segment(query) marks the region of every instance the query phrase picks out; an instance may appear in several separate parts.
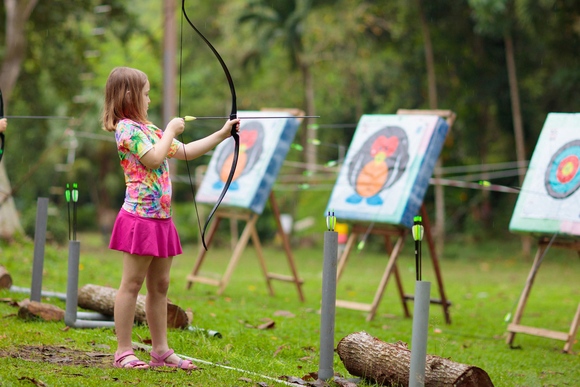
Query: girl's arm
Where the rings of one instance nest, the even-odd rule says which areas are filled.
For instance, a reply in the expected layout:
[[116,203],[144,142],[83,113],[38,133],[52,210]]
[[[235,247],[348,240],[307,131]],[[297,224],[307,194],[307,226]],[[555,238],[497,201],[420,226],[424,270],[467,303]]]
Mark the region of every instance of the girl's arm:
[[174,118],[169,123],[160,140],[148,151],[140,159],[141,163],[151,170],[157,169],[161,166],[168,154],[174,138],[178,135],[183,132],[185,124],[183,118]]
[[180,147],[173,157],[182,160],[191,160],[201,156],[213,148],[231,135],[231,129],[235,124],[237,132],[239,129],[239,118],[234,120],[228,120],[220,130],[204,138],[185,144],[185,147]]

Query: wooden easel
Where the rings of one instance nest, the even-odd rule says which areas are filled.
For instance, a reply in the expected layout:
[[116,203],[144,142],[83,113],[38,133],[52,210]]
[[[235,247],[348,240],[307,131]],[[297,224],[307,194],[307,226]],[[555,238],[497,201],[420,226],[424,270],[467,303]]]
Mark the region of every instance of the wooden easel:
[[[507,326],[508,336],[505,343],[512,346],[516,333],[523,333],[543,337],[564,341],[567,343],[564,346],[564,352],[570,353],[580,324],[580,302],[572,322],[568,333],[521,325],[520,322],[536,275],[541,263],[544,253],[550,243],[549,238],[540,238],[538,242],[538,249],[534,261],[518,303],[513,322]],[[556,239],[551,246],[576,251],[580,256],[580,242],[572,240],[560,240]]]
[[[405,317],[410,317],[407,301],[414,300],[414,295],[405,295],[396,261],[409,230],[401,227],[382,225],[372,229],[369,234],[384,234],[386,249],[390,255],[388,263],[376,292],[372,303],[368,304],[342,300],[336,300],[336,306],[344,308],[368,312],[366,320],[370,321],[375,317],[378,306],[381,300],[391,274],[395,275],[397,288],[402,304]],[[440,270],[427,212],[423,204],[421,210],[425,232],[440,294],[441,299],[431,299],[430,302],[434,304],[442,304],[446,323],[451,324],[449,309],[451,302],[446,298],[443,286],[443,281]],[[337,271],[337,281],[339,280],[358,235],[366,233],[368,226],[358,224],[354,224],[343,253],[339,261]],[[413,115],[436,115],[446,120],[448,124],[449,133],[457,115],[452,110],[432,110],[398,109],[396,114]],[[393,249],[390,236],[396,236],[397,240]]]
[[[408,295],[404,293],[402,282],[396,262],[404,243],[409,230],[405,228],[382,225],[379,227],[375,227],[368,233],[383,235],[385,238],[385,243],[387,251],[390,255],[388,262],[376,292],[372,303],[370,304],[341,300],[336,300],[336,306],[344,308],[358,310],[368,312],[366,320],[371,321],[375,316],[379,305],[387,285],[390,275],[394,274],[398,292],[401,300],[405,317],[411,317],[407,303],[407,301],[415,299],[413,295]],[[450,325],[451,321],[449,310],[451,303],[446,297],[444,291],[443,282],[431,230],[429,219],[424,204],[421,208],[421,213],[423,220],[424,234],[427,239],[431,258],[435,273],[441,299],[431,299],[431,304],[442,304],[446,323]],[[337,282],[338,282],[344,270],[345,265],[357,239],[359,234],[364,234],[369,226],[357,224],[353,224],[345,249],[339,260],[337,271]],[[393,249],[390,238],[392,236],[398,237]]]
[[260,241],[255,225],[259,215],[251,211],[237,212],[219,211],[215,213],[213,222],[210,228],[207,241],[208,249],[211,244],[220,223],[222,219],[239,220],[247,221],[242,233],[236,244],[231,258],[226,269],[225,273],[220,280],[199,276],[198,274],[207,252],[205,249],[201,248],[191,274],[187,275],[187,289],[190,289],[194,282],[202,283],[219,287],[218,294],[221,295],[224,291],[229,282],[235,268],[240,259],[245,248],[250,238],[251,238],[257,254],[262,272],[265,278],[271,297],[275,294],[271,284],[271,280],[277,280],[294,283],[297,289],[300,301],[304,302],[304,297],[302,289],[303,280],[299,278],[292,254],[288,237],[282,227],[280,219],[280,212],[273,192],[271,192],[269,198],[273,213],[276,220],[278,231],[282,239],[284,248],[292,274],[291,276],[272,273],[268,272],[264,258]]

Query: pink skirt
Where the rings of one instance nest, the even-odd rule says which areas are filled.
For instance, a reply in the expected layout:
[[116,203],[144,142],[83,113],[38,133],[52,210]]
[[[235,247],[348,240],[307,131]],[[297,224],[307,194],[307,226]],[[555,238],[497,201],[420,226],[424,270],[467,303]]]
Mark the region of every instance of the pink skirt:
[[158,257],[162,258],[171,257],[182,254],[182,249],[176,228],[171,218],[159,219],[141,217],[121,209],[115,221],[109,246],[110,249],[116,250],[138,255]]

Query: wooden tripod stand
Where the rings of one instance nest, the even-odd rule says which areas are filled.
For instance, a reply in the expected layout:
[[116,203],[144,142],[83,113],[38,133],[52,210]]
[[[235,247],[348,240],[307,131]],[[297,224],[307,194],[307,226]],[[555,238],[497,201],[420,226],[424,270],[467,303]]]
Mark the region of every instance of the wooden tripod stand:
[[[344,308],[358,310],[368,312],[366,320],[371,321],[375,316],[380,302],[382,298],[390,276],[394,274],[398,292],[401,300],[405,317],[410,317],[409,309],[407,305],[407,301],[415,299],[413,295],[406,295],[404,292],[400,275],[396,262],[398,256],[403,246],[408,230],[404,228],[390,228],[383,227],[379,228],[375,228],[369,233],[383,235],[385,238],[385,244],[390,256],[372,303],[370,304],[341,300],[336,300],[336,306]],[[450,325],[451,321],[449,310],[451,302],[446,298],[443,285],[443,281],[433,240],[428,216],[424,205],[422,205],[421,210],[425,232],[440,294],[441,299],[431,299],[431,303],[442,305],[445,317],[446,323]],[[337,282],[339,281],[354,245],[358,235],[366,232],[366,226],[354,224],[343,253],[339,261],[337,271]],[[394,248],[392,248],[390,239],[391,235],[397,237]]]
[[281,236],[285,252],[292,274],[293,275],[285,275],[268,272],[259,237],[255,225],[259,215],[253,212],[238,213],[222,211],[216,212],[214,220],[212,224],[208,235],[207,246],[211,245],[213,238],[222,219],[233,219],[246,221],[245,227],[239,239],[236,244],[231,258],[224,274],[220,280],[200,276],[199,273],[207,252],[205,249],[201,248],[191,274],[186,277],[187,281],[187,289],[190,289],[194,282],[198,282],[219,287],[218,294],[221,295],[227,286],[249,240],[251,238],[257,254],[262,272],[265,278],[268,289],[271,296],[275,295],[271,282],[272,280],[276,280],[295,283],[300,301],[304,301],[304,297],[302,289],[303,280],[299,278],[295,263],[292,254],[288,238],[282,227],[280,219],[280,212],[273,192],[270,192],[269,199],[276,222],[278,231]]
[[520,322],[536,275],[548,246],[562,248],[576,251],[580,255],[580,242],[567,240],[556,240],[552,243],[546,238],[540,238],[538,242],[538,249],[522,293],[520,297],[514,317],[513,323],[509,324],[507,328],[508,334],[506,341],[508,345],[512,346],[516,333],[522,333],[564,341],[565,341],[564,352],[570,353],[580,324],[580,303],[579,303],[568,333],[521,325]]

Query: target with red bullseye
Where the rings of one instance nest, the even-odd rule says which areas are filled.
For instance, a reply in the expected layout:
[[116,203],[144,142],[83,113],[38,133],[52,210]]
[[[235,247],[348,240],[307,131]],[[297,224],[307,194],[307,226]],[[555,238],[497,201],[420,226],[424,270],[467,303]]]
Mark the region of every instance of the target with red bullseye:
[[562,146],[552,157],[548,165],[545,176],[545,184],[548,194],[555,199],[562,199],[567,197],[574,193],[580,186],[580,140],[574,140]]

